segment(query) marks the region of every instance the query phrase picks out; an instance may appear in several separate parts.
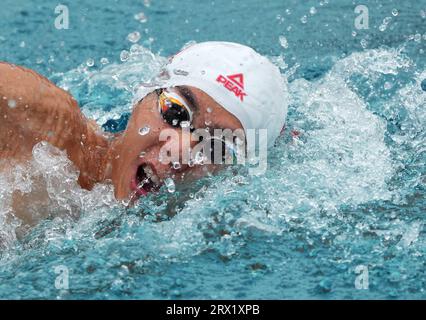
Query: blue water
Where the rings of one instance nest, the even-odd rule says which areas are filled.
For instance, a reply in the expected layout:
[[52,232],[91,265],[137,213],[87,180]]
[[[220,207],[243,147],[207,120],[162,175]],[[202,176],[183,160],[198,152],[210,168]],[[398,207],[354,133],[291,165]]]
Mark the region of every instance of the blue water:
[[[145,199],[134,208],[126,209],[113,199],[111,186],[99,185],[91,192],[81,190],[75,183],[76,172],[65,156],[43,144],[36,147],[32,164],[0,175],[0,298],[103,299],[121,298],[140,299],[201,298],[246,299],[366,299],[409,299],[426,297],[426,231],[425,227],[426,93],[422,88],[426,74],[426,3],[421,1],[314,1],[278,0],[150,1],[64,1],[70,11],[70,30],[55,30],[54,25],[56,1],[45,1],[39,5],[27,0],[3,0],[0,12],[0,59],[33,68],[73,94],[79,102],[84,113],[109,131],[120,131],[125,127],[135,87],[154,76],[167,57],[190,41],[225,40],[251,45],[278,65],[289,82],[290,104],[286,132],[269,154],[269,169],[263,177],[248,176],[244,168],[234,168],[190,186],[182,186],[173,194],[163,191]],[[36,177],[44,181],[50,199],[41,208],[27,204],[34,217],[46,215],[37,226],[29,229],[13,218],[10,205],[13,191],[29,194],[41,188]],[[369,9],[369,30],[356,30],[354,7],[364,3]],[[69,269],[69,290],[59,290],[55,286],[58,265]],[[368,289],[358,289],[356,269],[361,266],[368,270]],[[142,36],[137,46],[128,41],[127,35],[139,31]],[[142,23],[133,18],[139,12],[145,12],[148,21]],[[128,60],[120,61],[122,50],[131,52]],[[289,133],[297,129],[301,134],[295,138]],[[102,65],[101,58],[107,58],[109,62]]]

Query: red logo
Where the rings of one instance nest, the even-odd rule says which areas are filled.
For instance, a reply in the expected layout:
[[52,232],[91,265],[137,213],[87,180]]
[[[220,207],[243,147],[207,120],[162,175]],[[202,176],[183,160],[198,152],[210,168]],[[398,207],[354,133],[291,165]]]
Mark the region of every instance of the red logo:
[[247,95],[244,91],[244,78],[243,74],[236,74],[232,75],[225,76],[221,75],[220,74],[216,80],[216,81],[222,84],[225,88],[234,93],[236,97],[240,99],[242,101],[244,101],[244,96],[248,96]]

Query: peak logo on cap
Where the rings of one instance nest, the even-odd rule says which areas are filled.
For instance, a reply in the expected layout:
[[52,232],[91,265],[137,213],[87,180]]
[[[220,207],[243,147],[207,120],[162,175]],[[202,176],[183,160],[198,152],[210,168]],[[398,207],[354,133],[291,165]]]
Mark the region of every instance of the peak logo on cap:
[[244,77],[242,73],[239,74],[235,74],[226,76],[226,77],[222,75],[219,75],[216,80],[217,82],[222,84],[225,88],[234,93],[236,97],[240,99],[243,103],[244,97],[248,95],[244,92]]

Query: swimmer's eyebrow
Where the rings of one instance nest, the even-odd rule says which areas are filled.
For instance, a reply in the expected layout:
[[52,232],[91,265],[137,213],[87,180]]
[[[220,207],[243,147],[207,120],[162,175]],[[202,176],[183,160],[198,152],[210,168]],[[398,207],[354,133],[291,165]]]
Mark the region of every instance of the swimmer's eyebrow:
[[199,105],[195,96],[192,91],[188,87],[184,86],[177,86],[176,88],[179,94],[183,96],[189,104],[192,109],[193,113],[197,113],[199,109]]

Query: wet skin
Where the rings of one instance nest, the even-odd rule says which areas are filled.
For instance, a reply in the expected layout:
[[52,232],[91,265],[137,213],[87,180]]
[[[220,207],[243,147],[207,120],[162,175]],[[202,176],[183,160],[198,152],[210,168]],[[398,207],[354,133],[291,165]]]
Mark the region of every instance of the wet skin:
[[[180,128],[175,128],[164,121],[158,109],[158,95],[153,91],[135,106],[125,131],[115,135],[103,132],[94,121],[85,118],[77,103],[69,93],[57,87],[47,79],[28,69],[0,62],[0,161],[0,170],[8,170],[16,161],[25,162],[31,158],[33,146],[41,141],[45,141],[62,150],[66,150],[68,157],[80,171],[78,182],[82,188],[90,190],[96,183],[111,182],[114,186],[115,197],[119,200],[146,193],[137,188],[137,173],[140,166],[152,171],[161,186],[165,178],[172,177],[177,182],[196,178],[219,169],[218,165],[190,166],[183,164],[177,171],[168,163],[162,163],[159,158],[160,149],[167,143],[174,149],[183,152],[179,141],[160,141],[160,134],[163,129],[173,130],[181,137],[186,133]],[[205,128],[207,123],[210,129],[217,128],[234,130],[243,128],[237,118],[227,111],[206,93],[194,87],[172,88],[186,101],[193,113],[192,128]],[[139,135],[139,129],[146,126],[150,128],[149,134]],[[143,151],[145,156],[140,156]]]

